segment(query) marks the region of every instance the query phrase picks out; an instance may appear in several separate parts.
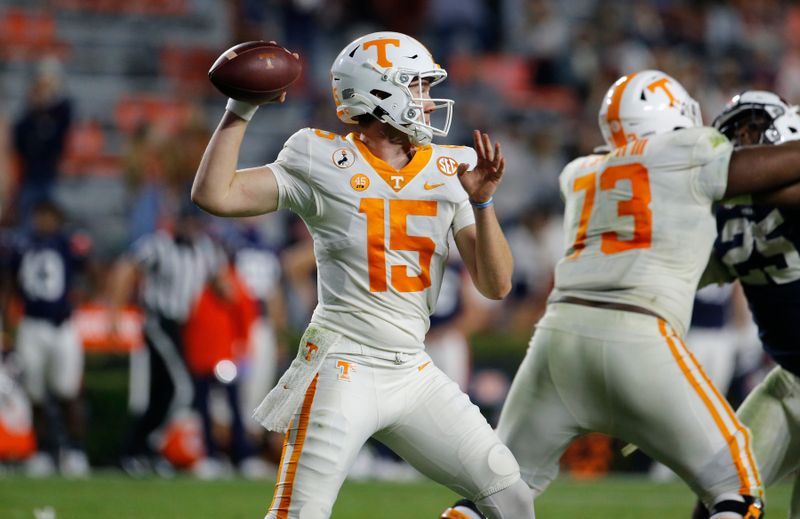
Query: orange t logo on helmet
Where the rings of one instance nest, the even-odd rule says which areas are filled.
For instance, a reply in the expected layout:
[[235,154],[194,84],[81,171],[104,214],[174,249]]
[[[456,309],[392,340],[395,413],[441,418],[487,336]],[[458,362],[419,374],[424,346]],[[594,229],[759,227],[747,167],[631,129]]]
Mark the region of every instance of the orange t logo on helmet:
[[377,51],[377,64],[383,67],[392,67],[393,63],[387,59],[386,50],[387,45],[392,45],[396,47],[400,47],[400,41],[397,39],[378,39],[364,42],[363,45],[363,49],[366,50],[370,47],[376,47]]
[[661,88],[665,92],[668,97],[670,101],[670,107],[674,106],[676,100],[671,91],[667,88],[668,78],[662,78],[653,82],[647,86],[648,91],[655,93],[656,88]]

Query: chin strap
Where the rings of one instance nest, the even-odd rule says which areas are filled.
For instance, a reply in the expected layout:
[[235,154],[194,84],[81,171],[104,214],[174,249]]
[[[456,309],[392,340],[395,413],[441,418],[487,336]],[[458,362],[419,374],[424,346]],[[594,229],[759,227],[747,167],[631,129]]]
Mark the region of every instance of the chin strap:
[[377,117],[379,121],[389,125],[408,136],[411,143],[415,145],[424,146],[430,144],[432,140],[432,135],[415,126],[406,126],[398,123],[388,116],[384,110],[383,112],[385,115],[381,117]]

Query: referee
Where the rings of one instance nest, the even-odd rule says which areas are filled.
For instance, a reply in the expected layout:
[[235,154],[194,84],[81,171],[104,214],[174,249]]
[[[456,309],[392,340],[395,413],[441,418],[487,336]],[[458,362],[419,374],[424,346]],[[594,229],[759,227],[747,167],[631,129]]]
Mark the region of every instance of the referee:
[[193,397],[193,384],[184,361],[182,340],[183,326],[200,293],[207,282],[217,279],[225,261],[224,256],[204,231],[196,209],[186,206],[178,215],[173,232],[161,231],[140,237],[119,261],[114,270],[111,284],[112,326],[116,329],[120,307],[129,301],[138,279],[140,288],[140,299],[145,315],[143,332],[146,348],[133,354],[131,361],[131,401],[143,398],[146,402],[129,432],[120,461],[123,469],[133,476],[142,476],[153,470],[163,476],[172,472],[172,466],[158,454],[162,432],[177,413],[191,408]]

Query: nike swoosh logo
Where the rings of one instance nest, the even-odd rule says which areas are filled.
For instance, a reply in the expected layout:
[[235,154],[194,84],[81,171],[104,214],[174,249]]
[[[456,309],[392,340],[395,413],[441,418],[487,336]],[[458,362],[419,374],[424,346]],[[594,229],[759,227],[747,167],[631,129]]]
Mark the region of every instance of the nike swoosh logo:
[[425,190],[431,190],[442,186],[445,185],[444,183],[430,184],[426,182],[425,182],[424,186],[423,186]]
[[431,362],[432,361],[429,361],[419,366],[418,367],[418,371],[421,371],[427,367]]

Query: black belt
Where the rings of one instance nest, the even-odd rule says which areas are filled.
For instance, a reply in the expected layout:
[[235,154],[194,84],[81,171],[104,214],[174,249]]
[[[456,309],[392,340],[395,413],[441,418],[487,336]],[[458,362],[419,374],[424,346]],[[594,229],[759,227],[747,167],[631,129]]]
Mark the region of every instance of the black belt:
[[574,304],[598,308],[631,312],[651,316],[666,321],[663,317],[652,311],[645,308],[630,304],[589,300],[572,296],[560,296],[548,302],[551,303],[563,303]]

